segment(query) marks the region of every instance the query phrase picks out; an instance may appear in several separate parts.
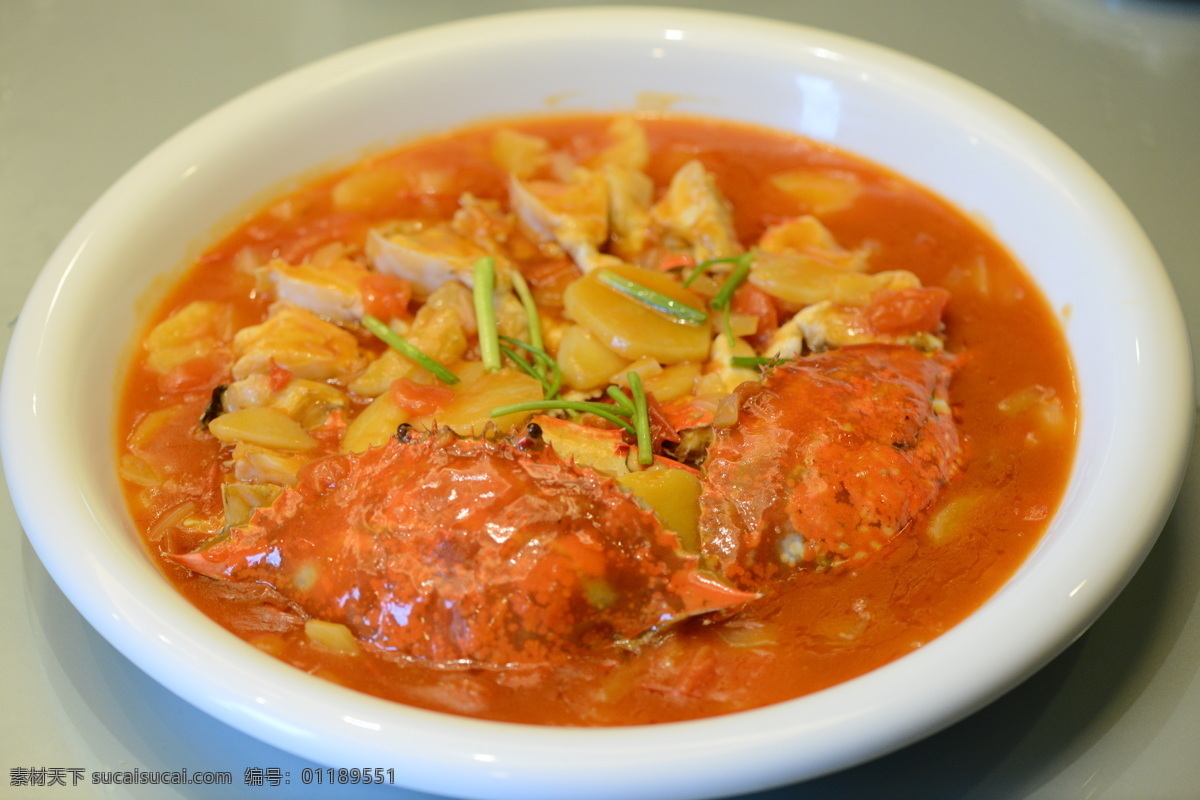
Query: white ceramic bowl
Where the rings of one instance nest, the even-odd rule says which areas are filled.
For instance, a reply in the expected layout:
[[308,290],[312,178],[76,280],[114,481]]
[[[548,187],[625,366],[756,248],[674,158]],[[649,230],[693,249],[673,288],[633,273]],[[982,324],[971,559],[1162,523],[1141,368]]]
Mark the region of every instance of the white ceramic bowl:
[[[393,767],[398,781],[419,789],[457,796],[533,798],[693,798],[742,792],[811,777],[858,763],[917,740],[963,717],[1022,680],[1082,633],[1124,585],[1152,544],[1176,494],[1191,428],[1190,362],[1181,314],[1157,257],[1132,218],[1101,180],[1069,149],[1024,115],[955,77],[886,50],[825,32],[748,18],[691,11],[623,8],[541,12],[463,22],[386,39],[301,69],[229,103],[174,137],[130,171],[85,215],[44,268],[14,331],[3,386],[3,457],[18,513],[42,561],[72,602],[122,653],[167,687],[224,722],[288,751],[334,766]],[[646,92],[674,98],[677,109],[758,122],[822,139],[896,169],[982,217],[1025,264],[1063,315],[1078,371],[1083,408],[1078,461],[1064,502],[1041,545],[1014,578],[976,614],[926,647],[870,674],[806,698],[715,719],[643,728],[564,730],[481,722],[407,708],[350,692],[283,665],[227,634],[176,594],[144,554],[124,509],[114,473],[111,437],[115,375],[133,331],[138,302],[156,277],[180,265],[236,212],[291,176],[351,160],[369,148],[493,115],[546,109],[632,109]]]

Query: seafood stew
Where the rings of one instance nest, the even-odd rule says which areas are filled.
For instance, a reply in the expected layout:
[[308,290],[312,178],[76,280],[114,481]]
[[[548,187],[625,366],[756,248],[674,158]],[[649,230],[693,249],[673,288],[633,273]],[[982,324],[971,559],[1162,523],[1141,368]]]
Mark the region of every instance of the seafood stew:
[[585,116],[495,122],[412,143],[299,187],[257,212],[195,262],[154,314],[125,382],[118,424],[118,465],[133,518],[179,591],[234,634],[303,670],[397,702],[473,716],[545,724],[637,724],[708,716],[773,703],[842,682],[919,647],[972,612],[1003,584],[1033,547],[1062,494],[1073,456],[1076,397],[1067,349],[1054,314],[1006,250],[960,212],[895,174],[829,147],[775,131],[686,116]]

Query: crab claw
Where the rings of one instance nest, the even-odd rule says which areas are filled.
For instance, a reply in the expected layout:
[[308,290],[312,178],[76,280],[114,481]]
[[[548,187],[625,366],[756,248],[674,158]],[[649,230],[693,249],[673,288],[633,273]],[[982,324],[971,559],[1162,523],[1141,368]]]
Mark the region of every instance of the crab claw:
[[550,449],[525,452],[510,444],[458,438],[439,432],[406,443],[395,440],[363,454],[332,456],[312,462],[301,471],[298,483],[224,539],[193,553],[171,556],[176,562],[217,579],[268,584],[313,617],[346,625],[364,645],[439,666],[494,667],[556,663],[597,646],[625,644],[683,618],[738,605],[754,595],[734,590],[701,573],[696,557],[679,551],[675,537],[608,477],[563,460]]

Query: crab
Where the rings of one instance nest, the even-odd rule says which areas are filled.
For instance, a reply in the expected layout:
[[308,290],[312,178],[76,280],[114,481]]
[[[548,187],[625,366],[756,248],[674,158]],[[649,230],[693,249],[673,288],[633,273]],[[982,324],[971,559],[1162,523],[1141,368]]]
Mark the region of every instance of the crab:
[[954,360],[943,354],[927,354],[906,346],[873,344],[847,347],[789,361],[773,369],[762,384],[745,384],[737,425],[715,429],[702,469],[703,485],[699,523],[702,550],[736,586],[759,589],[804,570],[864,557],[881,549],[928,507],[959,468],[960,445],[947,395]]
[[427,434],[407,433],[361,455],[336,455],[314,460],[300,471],[298,482],[248,521],[196,552],[171,556],[177,563],[215,579],[268,584],[310,617],[346,625],[362,645],[435,666],[498,668],[553,664],[598,647],[629,647],[684,618],[733,608],[756,595],[731,587],[700,567],[698,557],[681,551],[676,536],[605,475],[562,459],[550,447],[524,449],[515,441],[460,438],[443,429]]

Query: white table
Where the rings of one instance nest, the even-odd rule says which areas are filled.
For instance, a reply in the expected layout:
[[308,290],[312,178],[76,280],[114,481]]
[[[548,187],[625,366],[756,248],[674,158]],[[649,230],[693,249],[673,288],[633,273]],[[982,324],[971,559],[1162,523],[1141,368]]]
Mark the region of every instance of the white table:
[[[570,4],[541,2],[310,0],[177,0],[0,0],[0,322],[4,348],[26,292],[56,243],[105,188],[146,152],[196,117],[254,85],[313,59],[395,32],[482,13]],[[1100,171],[1141,221],[1165,261],[1186,308],[1193,340],[1200,344],[1200,3],[1117,0],[749,0],[690,4],[786,19],[875,41],[956,72],[1015,104],[1057,133]],[[765,793],[763,798],[1197,798],[1200,790],[1200,451],[1197,447],[1179,503],[1146,563],[1114,605],[1079,642],[1010,694],[946,732],[873,763],[813,782]],[[255,741],[200,713],[153,682],[99,637],[62,597],[26,541],[6,493],[0,496],[0,797],[204,798],[322,796],[316,788],[244,786],[246,768],[279,768],[296,776],[308,763]],[[73,768],[90,773],[111,770],[229,770],[234,789],[141,787],[16,788],[10,784],[14,768]],[[367,789],[350,795],[406,796]],[[70,487],[47,486],[47,501]]]

